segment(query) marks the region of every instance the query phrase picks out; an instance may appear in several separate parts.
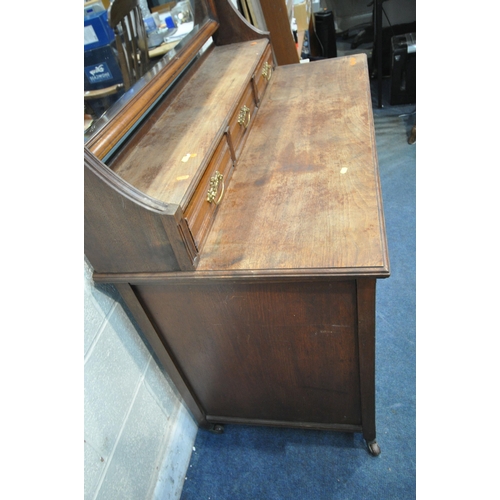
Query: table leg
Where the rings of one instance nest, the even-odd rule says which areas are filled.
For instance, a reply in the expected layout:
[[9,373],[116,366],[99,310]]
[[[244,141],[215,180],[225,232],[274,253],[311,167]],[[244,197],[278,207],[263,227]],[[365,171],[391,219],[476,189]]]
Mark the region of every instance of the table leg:
[[375,406],[375,301],[376,279],[357,279],[357,288],[358,327],[360,383],[361,401],[361,419],[364,438],[371,454],[376,456],[380,454],[380,448],[376,441]]

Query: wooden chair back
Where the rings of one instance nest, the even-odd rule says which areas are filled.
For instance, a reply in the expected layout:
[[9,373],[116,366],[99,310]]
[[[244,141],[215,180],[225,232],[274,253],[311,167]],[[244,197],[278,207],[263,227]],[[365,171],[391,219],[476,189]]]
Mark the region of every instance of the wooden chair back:
[[108,20],[109,24],[114,31],[120,66],[123,76],[125,90],[129,89],[147,70],[149,65],[148,44],[147,36],[139,5],[137,0],[114,0],[111,4],[108,10]]

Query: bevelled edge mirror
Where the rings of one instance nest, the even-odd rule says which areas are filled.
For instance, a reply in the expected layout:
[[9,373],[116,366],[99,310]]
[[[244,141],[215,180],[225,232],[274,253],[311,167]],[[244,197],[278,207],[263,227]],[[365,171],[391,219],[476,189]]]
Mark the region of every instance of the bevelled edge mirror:
[[193,14],[193,28],[173,48],[169,50],[156,61],[152,61],[151,68],[129,89],[101,115],[100,115],[84,133],[84,144],[89,151],[102,161],[129,134],[145,115],[168,91],[178,78],[203,50],[220,25],[216,20],[215,10],[211,0],[190,0]]

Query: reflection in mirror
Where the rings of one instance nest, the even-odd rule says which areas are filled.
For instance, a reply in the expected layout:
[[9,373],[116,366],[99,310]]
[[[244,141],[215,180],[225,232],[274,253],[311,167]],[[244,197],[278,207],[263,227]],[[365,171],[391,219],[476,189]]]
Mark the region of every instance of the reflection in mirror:
[[[84,136],[86,142],[104,124],[120,111],[140,89],[144,87],[185,46],[208,18],[208,11],[204,0],[90,0],[84,3],[84,99],[85,105]],[[135,17],[139,18],[139,28],[135,28]],[[130,59],[133,63],[127,62],[127,53]]]

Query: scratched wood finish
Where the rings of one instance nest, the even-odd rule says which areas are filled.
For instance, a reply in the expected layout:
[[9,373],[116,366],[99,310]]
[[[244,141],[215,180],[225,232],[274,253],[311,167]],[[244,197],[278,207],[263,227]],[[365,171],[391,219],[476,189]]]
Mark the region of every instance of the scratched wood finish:
[[331,273],[354,272],[387,277],[389,270],[372,114],[366,55],[362,55],[318,61],[307,65],[293,65],[276,68],[264,98],[222,206],[206,242],[198,267],[200,271],[289,270],[327,269]]
[[259,61],[268,43],[266,39],[215,48],[168,108],[134,147],[127,150],[116,159],[112,166],[115,173],[144,193],[163,202],[186,207],[210,158],[227,127],[228,119],[234,112],[240,96],[248,85]]
[[162,95],[181,73],[201,49],[208,38],[216,32],[218,25],[215,21],[209,19],[193,37],[192,42],[183,48],[173,60],[159,70],[158,75],[149,84],[142,88],[133,96],[128,104],[94,136],[90,139],[86,145],[97,158],[102,159],[106,157],[133,128],[136,123]]
[[[200,250],[219,206],[206,202],[208,182],[216,168],[224,174],[224,188],[228,187],[233,167],[251,129],[251,121],[246,129],[237,123],[239,101],[248,104],[252,111],[252,121],[257,110],[254,101],[252,80],[256,70],[270,54],[268,39],[263,39],[214,49],[194,67],[183,84],[156,109],[117,154],[105,165],[87,149],[85,153],[86,180],[85,201],[85,252],[97,272],[126,273],[191,271],[196,267]],[[215,155],[218,146],[227,142],[228,148],[224,158]],[[228,132],[234,134],[234,141],[230,140]],[[229,124],[234,122],[235,126],[230,130]]]
[[[205,172],[184,214],[194,239],[198,251],[201,250],[204,241],[209,231],[220,201],[223,197],[225,184],[229,184],[233,168],[233,163],[228,143],[225,136],[223,137],[208,167]],[[222,178],[217,184],[213,200],[207,201],[207,194],[211,186],[212,179],[217,178],[217,174],[221,174]]]
[[[228,124],[230,137],[235,153],[235,158],[239,158],[244,143],[244,139],[251,128],[250,126],[257,110],[253,86],[251,81],[250,81]],[[245,106],[249,110],[245,113],[242,113]]]
[[113,177],[97,158],[85,148],[84,155],[84,245],[85,253],[96,273],[108,272],[113,273],[158,272],[173,270],[194,270],[195,248],[190,253],[177,226],[182,222],[180,211],[175,207],[164,205],[146,197],[130,186],[122,185],[118,190]]
[[360,390],[356,313],[356,281],[266,282],[255,280],[242,282],[203,280],[195,284],[165,281],[161,285],[135,284],[133,288],[187,384],[191,387],[205,414],[234,418],[278,421],[328,423],[359,425],[361,421]]
[[261,31],[250,25],[233,6],[229,0],[195,0],[194,10],[195,16],[195,25],[200,25],[199,29],[195,30],[189,43],[177,44],[175,57],[169,58],[163,58],[161,63],[157,68],[157,73],[146,85],[136,92],[127,105],[94,136],[88,141],[87,146],[92,153],[99,159],[104,159],[133,128],[135,123],[153,106],[166,90],[185,69],[196,56],[208,39],[212,36],[215,44],[219,46],[264,38],[269,39],[269,33]]
[[[375,279],[390,276],[375,144],[366,56],[362,55],[276,68],[268,85],[256,78],[265,58],[265,40],[214,49],[194,65],[176,90],[156,109],[111,165],[118,175],[86,150],[86,254],[97,264],[94,281],[115,282],[200,426],[223,422],[247,423],[361,432],[368,442],[375,440]],[[211,231],[202,216],[198,243],[209,233],[200,258],[193,243],[186,245],[189,232],[185,206],[193,199],[192,213],[203,214],[193,196],[220,140],[230,139],[230,121],[251,79],[253,89],[266,89],[248,130],[239,141],[224,143],[224,166],[237,159]],[[238,21],[219,38],[231,43],[252,38],[251,27]],[[259,52],[247,57],[253,61],[242,77],[240,65],[232,60],[246,57],[248,46]],[[170,159],[190,154],[179,170]],[[231,12],[224,0],[214,0],[213,5],[225,5],[220,12]],[[217,59],[220,63],[207,69],[204,65]],[[243,145],[239,159],[233,155]],[[220,82],[214,77],[222,70]]]
[[[265,89],[272,76],[272,73],[274,66],[273,56],[269,46],[267,50],[261,63],[257,69],[253,80],[257,105],[260,106],[261,101],[263,97]],[[264,65],[267,65],[267,68],[264,68]]]

